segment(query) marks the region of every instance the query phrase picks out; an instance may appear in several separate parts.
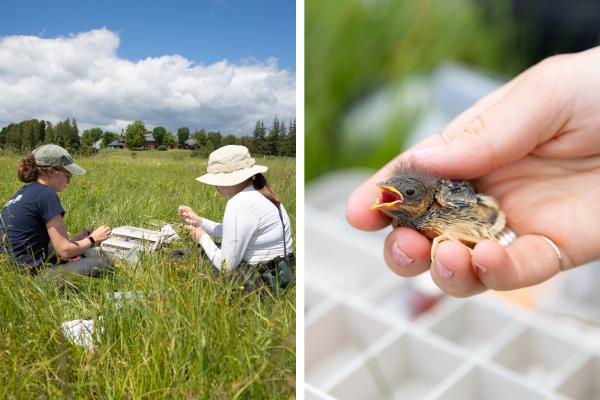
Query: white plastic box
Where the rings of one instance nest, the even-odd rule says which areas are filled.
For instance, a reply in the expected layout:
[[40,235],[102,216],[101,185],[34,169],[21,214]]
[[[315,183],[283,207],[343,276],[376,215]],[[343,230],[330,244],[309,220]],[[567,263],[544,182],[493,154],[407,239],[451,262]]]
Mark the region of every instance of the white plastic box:
[[124,226],[113,228],[111,237],[101,244],[101,249],[110,256],[115,258],[124,260],[132,264],[136,263],[139,259],[139,253],[143,251],[148,252],[155,251],[163,245],[171,241],[179,239],[179,237],[170,225],[166,225],[157,231],[131,226]]

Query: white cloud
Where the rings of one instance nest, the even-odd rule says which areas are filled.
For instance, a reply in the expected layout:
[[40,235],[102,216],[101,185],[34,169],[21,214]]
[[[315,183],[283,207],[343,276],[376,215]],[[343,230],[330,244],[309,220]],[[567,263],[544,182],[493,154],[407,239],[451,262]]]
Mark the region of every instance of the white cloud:
[[142,119],[148,128],[162,125],[173,131],[184,125],[193,130],[202,128],[240,135],[250,134],[257,120],[262,119],[268,127],[274,115],[286,122],[295,115],[295,76],[289,71],[278,67],[276,59],[262,62],[247,58],[238,65],[225,60],[209,65],[198,65],[178,55],[167,55],[133,62],[119,57],[116,52],[120,41],[118,34],[103,28],[71,36],[48,39],[34,36],[0,36],[0,127],[11,123],[33,118],[49,120],[54,122],[68,118],[76,118],[81,129],[98,126],[104,129],[119,130],[134,120]]

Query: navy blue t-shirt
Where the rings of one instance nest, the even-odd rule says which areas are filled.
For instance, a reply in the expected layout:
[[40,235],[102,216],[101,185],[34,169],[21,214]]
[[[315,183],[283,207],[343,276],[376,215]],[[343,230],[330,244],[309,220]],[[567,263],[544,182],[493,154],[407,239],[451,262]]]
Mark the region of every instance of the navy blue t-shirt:
[[0,243],[6,253],[17,263],[32,266],[37,266],[43,262],[47,255],[50,241],[46,225],[48,221],[57,215],[64,215],[64,210],[56,193],[47,186],[39,183],[34,182],[22,187],[4,206],[1,215],[0,233],[3,239]]

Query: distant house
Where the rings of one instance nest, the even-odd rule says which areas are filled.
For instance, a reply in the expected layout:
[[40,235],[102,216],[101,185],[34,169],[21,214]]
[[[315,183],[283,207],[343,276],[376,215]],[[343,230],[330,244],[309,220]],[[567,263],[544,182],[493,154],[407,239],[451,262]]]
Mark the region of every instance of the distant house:
[[158,145],[158,141],[154,138],[153,134],[147,131],[148,132],[144,134],[144,149],[155,149]]
[[193,139],[194,138],[190,138],[186,140],[183,145],[183,148],[192,150],[196,150],[199,146],[197,140]]
[[120,148],[121,149],[125,147],[125,143],[118,140],[116,140],[112,142],[108,144],[107,143],[107,148],[114,149]]
[[[150,131],[146,131],[144,134],[144,140],[143,149],[154,149],[158,146],[158,142]],[[107,148],[117,149],[118,148],[122,149],[128,147],[124,139],[124,134],[122,131],[120,139],[112,142],[107,145]]]
[[94,149],[99,150],[101,147],[102,140],[97,140],[92,146]]

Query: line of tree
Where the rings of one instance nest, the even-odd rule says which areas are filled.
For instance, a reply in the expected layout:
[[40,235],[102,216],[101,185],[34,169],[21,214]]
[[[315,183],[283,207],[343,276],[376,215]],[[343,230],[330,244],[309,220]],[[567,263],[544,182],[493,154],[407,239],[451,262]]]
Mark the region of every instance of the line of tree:
[[78,132],[77,123],[75,119],[68,119],[59,122],[54,125],[50,122],[42,120],[33,119],[16,123],[10,124],[0,130],[0,147],[19,152],[24,152],[29,151],[45,143],[54,143],[75,152],[81,149],[81,139]]
[[295,157],[296,131],[296,120],[294,118],[289,121],[289,126],[287,129],[284,121],[280,121],[276,115],[269,130],[266,129],[262,120],[257,121],[251,139],[251,148],[254,154],[273,155],[278,155]]
[[[208,131],[200,129],[191,134],[189,127],[179,127],[175,135],[159,125],[153,129],[152,133],[159,147],[165,148],[186,145],[186,141],[191,138],[195,139],[198,149],[197,154],[203,156],[224,145],[233,144],[243,145],[249,148],[252,154],[295,157],[296,129],[296,118],[290,119],[288,127],[275,116],[271,126],[268,130],[262,120],[258,120],[251,135],[237,137],[231,134],[222,135],[220,131]],[[27,152],[45,143],[55,143],[73,152],[90,152],[95,144],[100,140],[100,147],[106,147],[109,143],[121,139],[121,135],[115,132],[105,131],[98,127],[85,130],[80,137],[76,119],[68,119],[59,122],[54,125],[48,121],[34,119],[8,125],[0,130],[0,147],[17,152]],[[139,148],[144,146],[144,135],[148,132],[143,121],[138,120],[127,126],[125,133],[124,140],[129,148]]]
[[[246,146],[252,154],[261,155],[283,156],[296,157],[296,122],[295,118],[291,119],[289,123],[289,128],[286,128],[285,123],[276,116],[269,130],[266,129],[262,120],[257,121],[252,135],[248,135],[237,137],[230,134],[223,136],[219,131],[206,131],[202,128],[191,135],[196,140],[201,155],[207,155],[214,150],[225,145],[234,144]],[[189,129],[185,127],[178,129],[178,137],[179,143],[183,145],[189,136]]]

